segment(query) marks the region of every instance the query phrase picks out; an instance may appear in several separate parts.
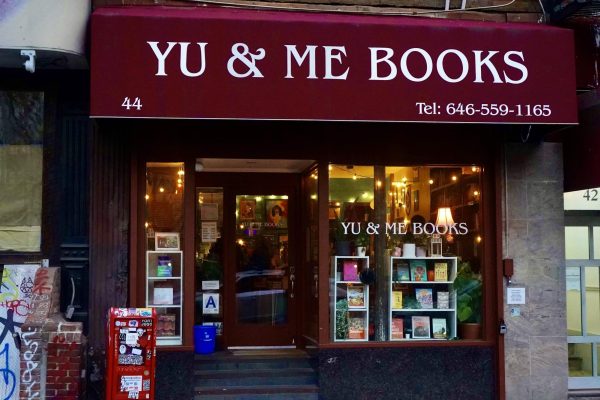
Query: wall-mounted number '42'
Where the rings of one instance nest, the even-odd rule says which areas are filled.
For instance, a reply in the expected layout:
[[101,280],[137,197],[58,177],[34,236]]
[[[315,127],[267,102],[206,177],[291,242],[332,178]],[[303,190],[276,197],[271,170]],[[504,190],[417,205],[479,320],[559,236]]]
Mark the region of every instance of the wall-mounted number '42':
[[125,97],[123,102],[121,106],[129,110],[132,108],[136,108],[138,111],[142,108],[142,104],[140,98],[136,96],[133,102],[133,104],[131,101],[129,97]]
[[590,189],[586,190],[584,195],[582,196],[588,201],[598,201],[598,190],[596,189]]

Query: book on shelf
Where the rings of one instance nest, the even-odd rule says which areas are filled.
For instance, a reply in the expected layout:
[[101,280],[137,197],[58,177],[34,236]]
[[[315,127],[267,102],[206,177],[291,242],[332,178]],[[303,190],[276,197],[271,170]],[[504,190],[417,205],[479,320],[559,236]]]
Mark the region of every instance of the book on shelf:
[[429,309],[433,308],[433,290],[430,288],[419,288],[415,289],[415,295],[416,299],[419,303],[423,309]]
[[412,338],[418,339],[421,338],[430,338],[430,318],[427,316],[412,316]]
[[394,280],[399,281],[410,281],[409,264],[408,262],[404,261],[399,261],[396,265]]
[[403,309],[402,305],[403,295],[402,291],[398,291],[394,290],[392,292],[392,309]]
[[432,318],[432,330],[433,338],[438,339],[447,339],[448,337],[447,326],[447,322],[445,318]]
[[404,337],[404,319],[402,318],[392,318],[391,325],[391,339],[403,339]]
[[410,272],[412,281],[427,281],[427,273],[426,264],[425,260],[410,260]]
[[361,315],[361,317],[349,317],[349,322],[348,339],[365,339],[365,326],[364,319]]
[[448,264],[445,262],[435,262],[434,265],[435,276],[434,280],[437,281],[448,281]]
[[343,261],[343,280],[346,281],[358,281],[358,264],[356,261],[350,260],[345,260],[347,261]]
[[437,294],[437,308],[440,309],[449,309],[449,292],[445,291],[438,291]]
[[346,293],[347,293],[348,309],[357,308],[365,308],[365,291],[363,285],[348,285]]

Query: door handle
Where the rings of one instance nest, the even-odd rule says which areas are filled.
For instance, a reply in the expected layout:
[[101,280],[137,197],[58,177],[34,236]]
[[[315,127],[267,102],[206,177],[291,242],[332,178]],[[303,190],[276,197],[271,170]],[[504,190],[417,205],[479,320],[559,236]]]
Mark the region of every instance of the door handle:
[[315,288],[314,297],[317,298],[318,298],[318,289],[319,291],[318,284],[318,275],[316,274],[314,274],[314,278]]
[[290,279],[291,287],[290,298],[294,298],[295,294],[294,292],[295,280],[295,274],[291,273],[289,279]]

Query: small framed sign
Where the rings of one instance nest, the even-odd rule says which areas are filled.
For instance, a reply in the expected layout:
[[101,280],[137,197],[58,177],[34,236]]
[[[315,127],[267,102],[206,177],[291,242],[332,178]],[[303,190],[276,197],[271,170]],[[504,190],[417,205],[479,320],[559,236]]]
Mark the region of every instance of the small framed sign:
[[180,248],[179,233],[175,232],[155,232],[155,250],[159,251],[162,250],[168,251],[173,250],[179,250]]

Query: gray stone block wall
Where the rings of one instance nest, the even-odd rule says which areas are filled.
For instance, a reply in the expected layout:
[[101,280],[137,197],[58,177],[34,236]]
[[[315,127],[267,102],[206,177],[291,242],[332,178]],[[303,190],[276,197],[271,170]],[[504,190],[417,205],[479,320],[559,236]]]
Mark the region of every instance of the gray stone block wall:
[[[563,177],[562,145],[558,143],[539,143],[535,144],[507,143],[505,147],[503,190],[503,258],[514,259],[514,274],[511,286],[526,288],[526,304],[518,306],[504,304],[504,316],[508,329],[505,339],[506,400],[567,400],[568,367],[565,299]],[[514,306],[520,308],[520,316],[511,316],[511,310]]]

